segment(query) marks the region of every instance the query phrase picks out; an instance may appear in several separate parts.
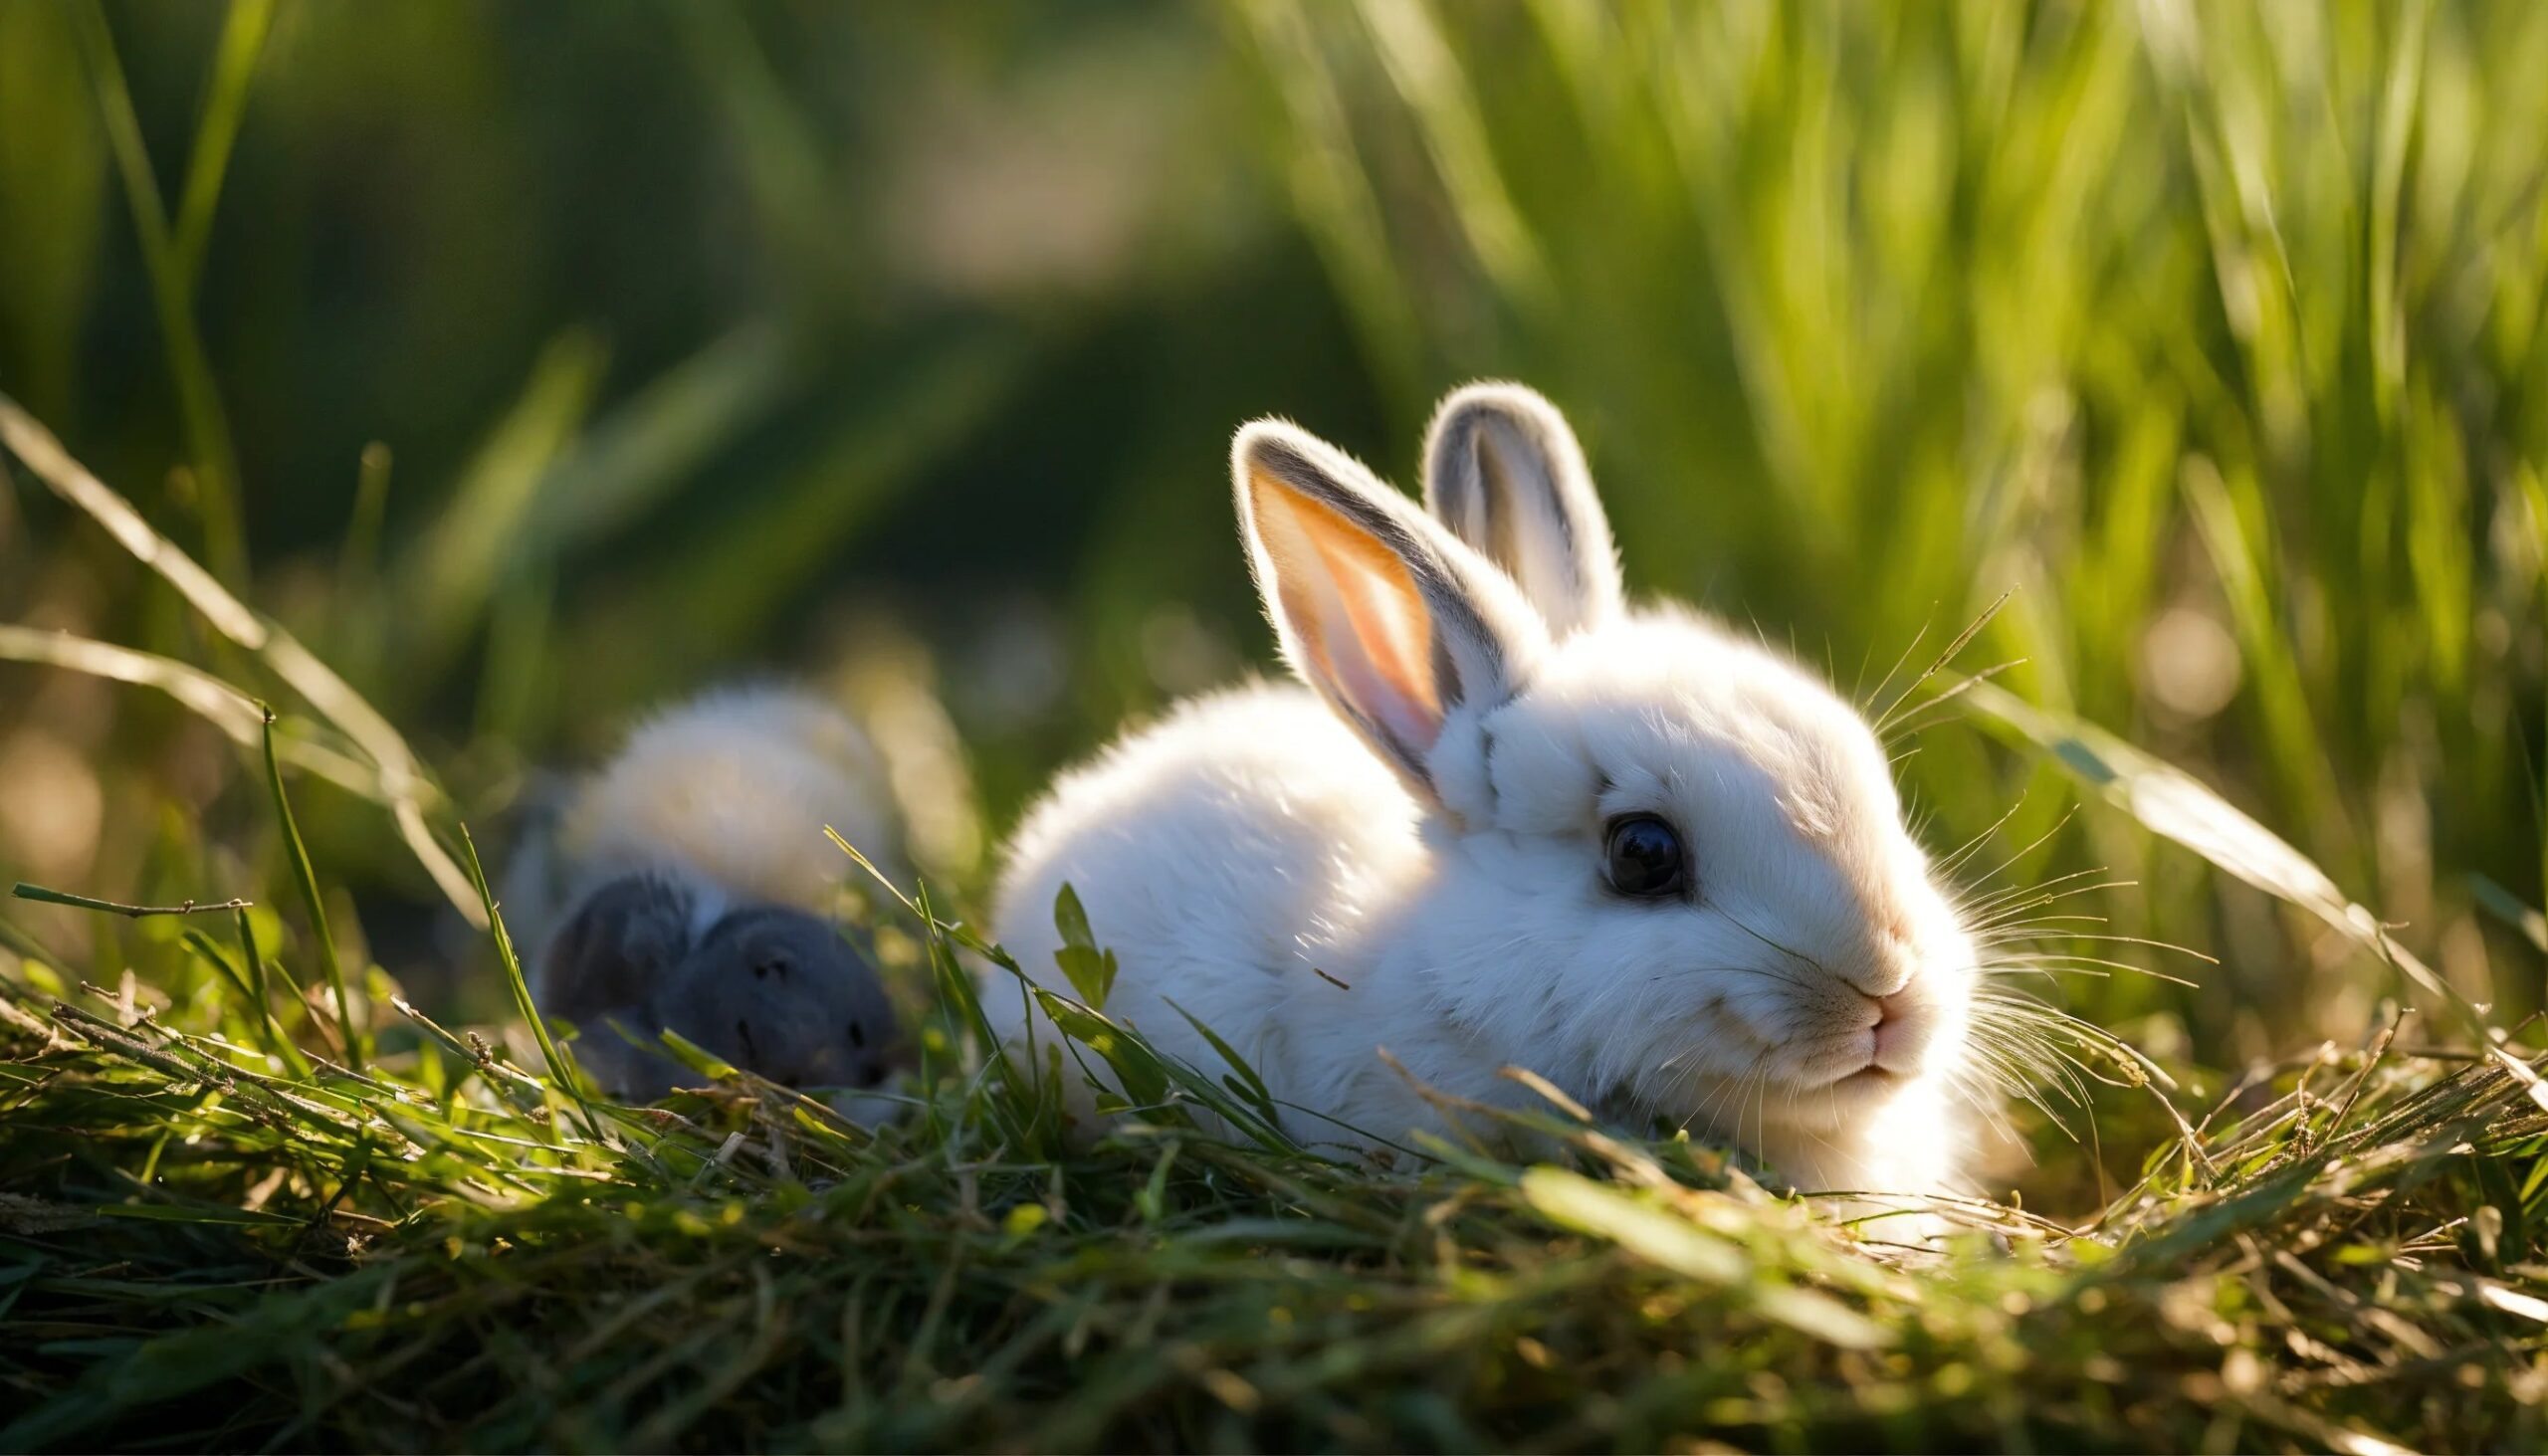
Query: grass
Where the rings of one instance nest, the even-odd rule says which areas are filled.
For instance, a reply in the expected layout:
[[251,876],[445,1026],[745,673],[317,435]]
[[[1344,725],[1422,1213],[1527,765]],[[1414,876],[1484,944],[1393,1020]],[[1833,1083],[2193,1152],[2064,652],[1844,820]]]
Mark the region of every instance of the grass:
[[[1247,1],[1214,11],[1114,7],[1080,21],[672,4],[623,16],[239,1],[220,13],[79,0],[0,8],[0,876],[30,889],[0,906],[0,1446],[1817,1447],[2524,1449],[2548,1444],[2548,1152],[2537,1079],[2548,896],[2548,9],[2517,3],[1811,5]],[[1284,411],[1401,476],[1432,398],[1490,373],[1542,386],[1583,429],[1636,585],[1689,596],[1794,648],[1874,705],[1942,654],[1955,662],[1906,703],[1902,783],[1933,846],[1983,839],[2001,892],[2047,915],[2043,994],[2090,1025],[1993,1156],[1963,1244],[1925,1255],[1764,1191],[1718,1149],[1540,1115],[1546,1158],[1436,1145],[1385,1169],[1334,1163],[1271,1132],[1241,1071],[1171,1067],[1083,1007],[1073,1050],[1147,1086],[1142,1112],[1093,1148],[1063,1144],[1054,1069],[980,1061],[956,964],[993,827],[1062,760],[1263,648],[1214,472],[1237,419]],[[462,820],[488,838],[531,763],[577,760],[651,701],[773,660],[834,686],[881,729],[929,883],[877,927],[927,1045],[904,1118],[872,1134],[725,1068],[661,1109],[612,1107],[529,1021]],[[973,178],[1064,177],[1027,226],[993,208]],[[1087,943],[1071,983],[1102,1003],[1107,959]]]
[[1063,1147],[1057,1055],[1045,1074],[959,1054],[968,1011],[956,926],[920,924],[950,1013],[929,1023],[914,1107],[871,1133],[777,1086],[717,1066],[662,1108],[597,1106],[478,1038],[451,1035],[400,1000],[374,1074],[264,1050],[285,1018],[320,1019],[306,997],[272,1018],[227,975],[178,978],[170,1003],[88,987],[32,957],[5,993],[9,1059],[0,1065],[0,1377],[19,1393],[0,1445],[449,1448],[1019,1447],[1666,1448],[1705,1440],[1794,1447],[2517,1449],[2548,1439],[2548,1273],[2539,1260],[2548,1119],[2501,1066],[2380,1034],[2252,1074],[2149,1159],[2140,1180],[2082,1226],[1977,1203],[1951,1252],[1919,1254],[1768,1194],[1719,1150],[1583,1127],[1558,1108],[1520,1122],[1552,1154],[1527,1166],[1447,1144],[1390,1171],[1329,1161],[1267,1131],[1230,1141],[1197,1133],[1194,1110],[1258,1131],[1244,1079],[1168,1066],[1087,1007],[1060,1007],[1080,1058],[1109,1060],[1144,1107],[1092,1149]]
[[1664,1447],[1701,1439],[1807,1446],[2523,1447],[2548,1436],[2548,1282],[2536,1261],[2548,1119],[2502,1067],[2379,1036],[2255,1074],[2150,1159],[2142,1180],[2082,1227],[1980,1204],[1952,1253],[1917,1255],[1769,1195],[1717,1150],[1615,1136],[1550,1113],[1519,1121],[1557,1150],[1529,1167],[1452,1145],[1391,1172],[1331,1162],[1266,1132],[1234,1143],[1197,1134],[1193,1109],[1257,1130],[1243,1080],[1161,1066],[1134,1035],[1077,1006],[1062,1018],[1148,1105],[1094,1149],[1063,1149],[1057,1076],[956,1055],[972,1004],[956,956],[964,932],[933,920],[918,926],[950,1012],[930,1023],[915,1107],[876,1132],[727,1067],[661,1109],[603,1108],[411,1010],[373,1077],[317,1058],[296,1076],[235,976],[181,979],[170,1007],[70,987],[39,958],[8,991],[2,1372],[24,1396],[0,1444],[445,1447],[1023,1446]]

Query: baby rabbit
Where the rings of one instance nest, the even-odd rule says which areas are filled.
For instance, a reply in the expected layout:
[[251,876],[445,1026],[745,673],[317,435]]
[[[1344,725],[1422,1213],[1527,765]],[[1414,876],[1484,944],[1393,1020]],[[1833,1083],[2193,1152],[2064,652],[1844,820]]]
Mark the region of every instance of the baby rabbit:
[[531,986],[541,1011],[577,1023],[579,1061],[615,1097],[649,1101],[696,1077],[657,1048],[656,1035],[666,1028],[734,1064],[790,1087],[867,1088],[883,1080],[898,1039],[895,1015],[867,955],[827,918],[851,862],[823,838],[827,824],[868,853],[883,855],[889,824],[873,792],[878,773],[865,737],[835,710],[802,693],[760,689],[709,694],[641,725],[614,759],[575,786],[526,838],[508,877],[506,907],[531,950]]
[[[1610,533],[1572,432],[1549,402],[1521,386],[1481,383],[1449,396],[1429,431],[1424,513],[1333,447],[1279,420],[1247,424],[1232,449],[1236,510],[1253,576],[1298,686],[1251,685],[1190,702],[1060,778],[1013,836],[996,898],[996,936],[1038,982],[1071,994],[1055,967],[1054,899],[1067,882],[1121,967],[1106,1009],[1199,1068],[1221,1060],[1177,1008],[1212,1028],[1259,1071],[1297,1137],[1369,1147],[1444,1122],[1408,1078],[1456,1098],[1505,1107],[1545,1106],[1499,1071],[1532,1068],[1585,1105],[1733,1138],[1805,1189],[1929,1192],[1951,1186],[1976,946],[1904,824],[1885,751],[1854,710],[1795,664],[1676,605],[1626,609]],[[1024,998],[991,986],[982,999],[1004,1037],[1026,1036]]]

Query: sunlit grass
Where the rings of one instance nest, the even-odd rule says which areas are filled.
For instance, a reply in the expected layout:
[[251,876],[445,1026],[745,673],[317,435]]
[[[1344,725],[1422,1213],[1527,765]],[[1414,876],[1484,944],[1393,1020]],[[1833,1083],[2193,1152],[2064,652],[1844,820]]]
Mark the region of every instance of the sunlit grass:
[[[79,992],[37,952],[6,985],[0,1117],[0,1375],[25,1394],[0,1438],[13,1447],[103,1444],[695,1447],[776,1445],[1657,1447],[1694,1438],[1805,1445],[2520,1447],[2540,1441],[2547,1313],[2531,1264],[2548,1122],[2505,1069],[2392,1036],[2266,1068],[2204,1109],[2097,1217],[2076,1225],[1978,1202],[1952,1210],[1976,1230],[1931,1254],[1766,1194],[1720,1151],[1583,1127],[1560,1105],[1514,1122],[1551,1155],[1532,1166],[1441,1143],[1390,1171],[1337,1162],[1296,1145],[1256,1116],[1246,1079],[1168,1064],[1095,1010],[1046,997],[1073,1042],[1044,1072],[960,1053],[979,1017],[956,959],[965,932],[928,920],[921,947],[950,1010],[927,1023],[916,1107],[872,1133],[789,1091],[715,1065],[662,1109],[597,1107],[483,1040],[452,1035],[400,1001],[372,1073],[260,1051],[265,1020],[207,943],[155,993]],[[1065,1143],[1059,1079],[1101,1058],[1141,1107],[1093,1148]],[[995,968],[981,994],[1016,990]]]

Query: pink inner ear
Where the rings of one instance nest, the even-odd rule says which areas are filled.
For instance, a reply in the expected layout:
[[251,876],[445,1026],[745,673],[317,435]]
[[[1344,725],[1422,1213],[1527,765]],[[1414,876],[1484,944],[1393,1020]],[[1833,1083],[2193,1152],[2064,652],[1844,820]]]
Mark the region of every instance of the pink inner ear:
[[[1334,664],[1348,697],[1403,743],[1419,752],[1429,750],[1440,733],[1441,717],[1431,669],[1429,623],[1416,603],[1410,582],[1403,594],[1373,577],[1352,575],[1350,568],[1336,577],[1337,594],[1350,629],[1350,651],[1335,655]],[[1403,580],[1406,572],[1399,566],[1395,573]]]
[[1283,613],[1313,666],[1343,700],[1406,747],[1417,752],[1429,750],[1439,735],[1442,716],[1432,669],[1431,623],[1406,565],[1339,513],[1261,474],[1254,478],[1260,535],[1272,559]]

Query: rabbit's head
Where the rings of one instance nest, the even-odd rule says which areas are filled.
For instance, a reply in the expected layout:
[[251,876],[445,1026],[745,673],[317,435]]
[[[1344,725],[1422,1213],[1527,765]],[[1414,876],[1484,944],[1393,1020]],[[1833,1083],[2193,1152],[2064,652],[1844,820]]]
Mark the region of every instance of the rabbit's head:
[[868,1089],[883,1080],[896,1039],[895,1016],[872,964],[832,924],[798,909],[756,905],[730,912],[710,926],[668,975],[653,1004],[661,1023],[736,1064],[790,1088]]
[[1256,578],[1289,663],[1398,775],[1425,810],[1431,872],[1408,926],[1413,955],[1441,1013],[1467,1035],[1583,1096],[1743,1136],[1755,1127],[1814,1134],[1870,1118],[1907,1086],[1950,1074],[1962,1056],[1976,959],[1972,941],[1904,824],[1885,751],[1858,713],[1804,670],[1677,607],[1625,608],[1610,532],[1570,430],[1544,399],[1511,385],[1477,385],[1450,397],[1426,449],[1429,517],[1331,446],[1279,421],[1246,426],[1233,449],[1238,509]]
[[835,1089],[871,1088],[886,1077],[898,1042],[895,1013],[874,969],[857,947],[827,921],[798,909],[763,904],[726,909],[719,898],[692,890],[670,872],[626,875],[594,889],[542,951],[543,1007],[582,1026],[581,1050],[588,1069],[617,1096],[653,1098],[690,1079],[690,1073],[645,1042],[665,1028],[729,1062],[788,1087]]

